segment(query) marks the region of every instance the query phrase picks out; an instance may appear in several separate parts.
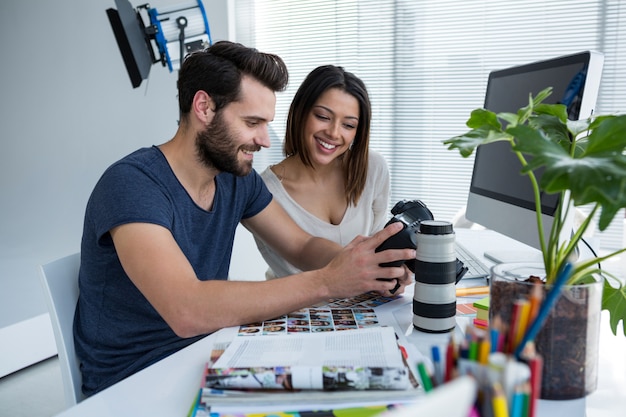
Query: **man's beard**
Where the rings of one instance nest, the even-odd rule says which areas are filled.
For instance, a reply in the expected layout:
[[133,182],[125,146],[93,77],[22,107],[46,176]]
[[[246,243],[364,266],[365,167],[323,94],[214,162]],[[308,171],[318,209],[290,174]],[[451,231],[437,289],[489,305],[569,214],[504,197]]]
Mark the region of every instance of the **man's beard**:
[[249,174],[252,169],[252,161],[239,162],[238,155],[240,150],[257,151],[261,148],[259,146],[245,147],[237,147],[235,144],[235,138],[224,121],[221,112],[218,111],[209,125],[202,131],[197,134],[196,141],[196,147],[199,160],[206,166],[210,168],[214,168],[222,172],[227,172],[239,176],[244,176]]

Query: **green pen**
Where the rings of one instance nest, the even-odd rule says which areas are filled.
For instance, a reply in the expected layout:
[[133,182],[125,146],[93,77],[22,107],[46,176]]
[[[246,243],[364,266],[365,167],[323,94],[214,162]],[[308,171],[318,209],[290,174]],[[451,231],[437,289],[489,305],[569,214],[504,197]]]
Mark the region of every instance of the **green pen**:
[[478,343],[476,340],[472,340],[469,345],[469,359],[473,361],[477,361],[478,357]]
[[423,362],[419,362],[417,365],[417,369],[421,378],[423,387],[425,392],[428,392],[432,390],[433,386],[432,387],[432,382],[430,377]]

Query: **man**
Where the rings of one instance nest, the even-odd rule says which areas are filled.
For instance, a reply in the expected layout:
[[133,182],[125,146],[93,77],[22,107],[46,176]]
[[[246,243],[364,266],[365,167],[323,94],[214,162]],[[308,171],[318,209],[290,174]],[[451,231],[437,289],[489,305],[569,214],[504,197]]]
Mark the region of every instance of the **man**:
[[[220,328],[265,320],[332,298],[353,296],[369,291],[390,292],[399,281],[402,291],[408,280],[402,267],[382,268],[379,264],[395,260],[415,258],[415,250],[392,250],[375,253],[375,248],[400,229],[399,225],[391,226],[370,238],[358,237],[345,248],[323,239],[312,237],[301,230],[272,198],[260,177],[252,168],[253,154],[262,147],[269,147],[268,123],[274,119],[275,92],[285,89],[288,80],[287,69],[279,57],[225,41],[186,57],[178,74],[180,125],[174,137],[162,145],[138,150],[109,167],[96,185],[87,206],[81,250],[80,291],[74,326],[76,350],[80,359],[84,394],[92,395]],[[240,221],[248,229],[305,272],[269,282],[233,282],[227,280],[235,229]],[[387,282],[376,278],[392,278]]]

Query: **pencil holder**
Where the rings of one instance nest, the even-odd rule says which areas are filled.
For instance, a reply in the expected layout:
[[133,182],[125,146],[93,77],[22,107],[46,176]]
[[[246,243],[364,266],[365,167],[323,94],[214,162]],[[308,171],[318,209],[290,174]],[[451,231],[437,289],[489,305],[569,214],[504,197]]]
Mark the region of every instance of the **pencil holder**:
[[451,334],[449,342],[444,349],[445,354],[441,355],[440,347],[436,345],[432,346],[432,359],[434,366],[434,386],[447,383],[461,376],[470,376],[475,380],[478,391],[474,409],[470,416],[475,417],[499,417],[504,416],[527,417],[536,417],[537,402],[541,388],[541,377],[543,365],[542,358],[530,349],[525,350],[521,357],[505,353],[502,349],[503,345],[500,341],[505,334],[491,328],[486,330],[478,329],[469,324],[461,341],[455,338],[455,334]]
[[[595,282],[587,284],[564,285],[554,306],[549,312],[534,341],[537,351],[543,358],[544,365],[541,387],[541,399],[564,400],[581,398],[593,392],[597,386],[599,343],[599,331],[603,284],[601,275]],[[511,328],[519,319],[521,310],[517,308],[520,300],[531,299],[533,290],[538,291],[541,299],[551,290],[552,285],[544,285],[541,280],[544,275],[543,264],[513,263],[503,263],[492,268],[489,312],[490,323],[497,319]],[[530,274],[538,277],[540,283],[536,288],[533,282],[527,281]]]
[[527,361],[518,361],[511,355],[507,355],[501,352],[490,353],[488,362],[484,364],[470,359],[462,358],[458,359],[458,375],[469,375],[477,381],[478,392],[476,404],[476,415],[482,417],[493,416],[497,417],[502,416],[536,417],[538,391],[540,383],[542,363],[541,359],[538,355]]

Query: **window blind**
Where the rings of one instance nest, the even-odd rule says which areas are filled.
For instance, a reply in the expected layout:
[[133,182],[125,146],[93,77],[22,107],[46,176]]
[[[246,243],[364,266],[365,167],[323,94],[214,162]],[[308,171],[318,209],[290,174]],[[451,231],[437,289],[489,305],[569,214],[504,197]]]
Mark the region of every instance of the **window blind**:
[[[465,123],[472,109],[482,106],[489,71],[588,50],[595,50],[606,54],[601,91],[595,111],[601,114],[626,111],[626,6],[617,1],[577,0],[472,1],[460,0],[233,0],[235,41],[280,55],[290,70],[290,83],[286,92],[278,94],[275,120],[272,124],[272,147],[256,156],[255,167],[258,171],[282,159],[282,141],[289,104],[302,80],[314,68],[323,64],[340,65],[362,78],[368,89],[373,107],[371,146],[386,157],[392,180],[391,205],[402,199],[422,199],[439,219],[451,219],[462,210],[466,202],[473,165],[473,157],[464,159],[455,151],[448,151],[441,141],[467,130]],[[623,221],[619,217],[603,235],[602,247],[623,247]]]

